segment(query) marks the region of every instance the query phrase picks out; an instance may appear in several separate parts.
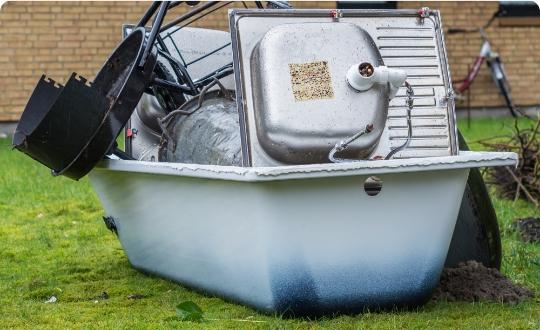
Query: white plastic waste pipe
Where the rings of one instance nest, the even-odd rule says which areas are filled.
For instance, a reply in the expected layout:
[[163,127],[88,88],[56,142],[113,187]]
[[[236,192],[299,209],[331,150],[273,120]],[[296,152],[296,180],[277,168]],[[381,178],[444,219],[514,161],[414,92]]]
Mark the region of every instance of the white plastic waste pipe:
[[352,65],[349,69],[346,75],[347,80],[350,86],[358,91],[367,91],[375,84],[384,84],[388,83],[390,88],[389,99],[394,98],[398,90],[403,84],[407,77],[406,72],[402,70],[389,68],[385,66],[372,67],[373,65],[364,61],[363,63]]

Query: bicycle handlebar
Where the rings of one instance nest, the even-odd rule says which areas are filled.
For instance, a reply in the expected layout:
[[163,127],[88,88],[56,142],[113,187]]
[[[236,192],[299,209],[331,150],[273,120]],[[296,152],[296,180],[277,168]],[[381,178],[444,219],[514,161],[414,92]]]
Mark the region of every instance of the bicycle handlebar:
[[499,10],[492,15],[492,16],[484,26],[480,28],[468,28],[470,29],[462,28],[449,28],[447,31],[448,34],[469,33],[479,32],[483,29],[487,29],[493,22],[493,21],[503,13],[503,11]]

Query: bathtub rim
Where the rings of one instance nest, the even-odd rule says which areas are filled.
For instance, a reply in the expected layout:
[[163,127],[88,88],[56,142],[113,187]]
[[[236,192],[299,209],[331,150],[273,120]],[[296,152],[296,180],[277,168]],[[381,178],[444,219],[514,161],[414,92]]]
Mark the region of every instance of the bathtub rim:
[[511,152],[489,152],[461,151],[459,155],[421,158],[359,161],[346,163],[297,165],[266,167],[245,167],[173,163],[110,159],[101,161],[93,172],[109,171],[153,174],[233,181],[248,182],[276,181],[294,179],[304,179],[330,177],[375,175],[382,174],[465,169],[481,167],[516,166],[518,162],[518,154]]

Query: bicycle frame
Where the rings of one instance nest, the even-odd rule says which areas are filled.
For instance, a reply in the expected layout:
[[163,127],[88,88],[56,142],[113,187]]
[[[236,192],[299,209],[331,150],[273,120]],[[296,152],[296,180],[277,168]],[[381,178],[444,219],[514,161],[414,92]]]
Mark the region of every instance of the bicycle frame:
[[462,94],[469,89],[479,72],[483,62],[486,60],[493,80],[495,84],[499,89],[500,93],[504,98],[510,112],[513,117],[517,117],[517,112],[526,117],[528,117],[515,107],[510,92],[510,88],[503,64],[498,53],[492,51],[490,43],[484,30],[489,27],[496,17],[498,16],[499,12],[496,12],[490,19],[486,25],[480,28],[474,29],[449,29],[447,33],[464,33],[479,32],[483,41],[479,54],[464,80],[460,81],[460,85],[455,90],[458,94]]
[[499,56],[492,52],[491,46],[485,34],[483,29],[480,29],[480,33],[482,37],[483,41],[480,52],[475,61],[472,67],[468,73],[465,79],[461,81],[461,84],[454,90],[460,94],[464,93],[468,89],[469,89],[475,79],[479,73],[482,65],[486,59],[489,61]]

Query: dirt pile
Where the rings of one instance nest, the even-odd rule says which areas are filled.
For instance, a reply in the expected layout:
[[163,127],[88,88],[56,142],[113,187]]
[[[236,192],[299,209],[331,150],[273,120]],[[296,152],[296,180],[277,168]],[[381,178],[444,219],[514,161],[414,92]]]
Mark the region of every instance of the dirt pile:
[[496,269],[492,268],[488,268],[475,261],[467,261],[469,262],[459,264],[457,268],[445,268],[442,273],[439,285],[434,293],[433,300],[440,301],[444,300],[451,301],[476,301],[485,300],[513,304],[517,304],[530,297],[535,296],[532,291],[514,284],[511,280],[507,278]]
[[536,243],[540,243],[540,218],[535,218],[529,217],[531,218],[518,219],[516,223],[517,229],[519,234],[521,238],[524,242]]

